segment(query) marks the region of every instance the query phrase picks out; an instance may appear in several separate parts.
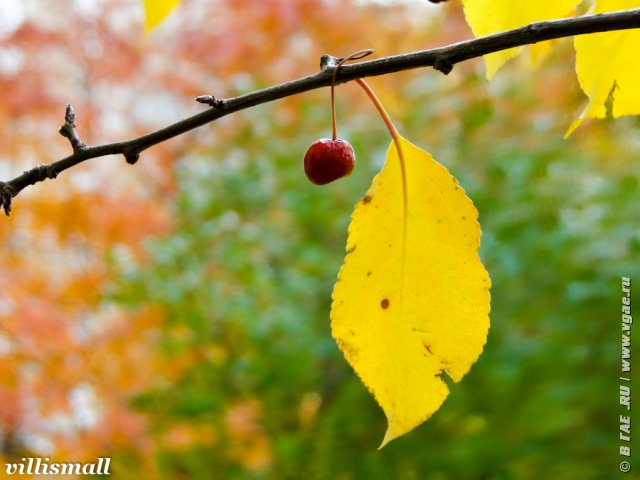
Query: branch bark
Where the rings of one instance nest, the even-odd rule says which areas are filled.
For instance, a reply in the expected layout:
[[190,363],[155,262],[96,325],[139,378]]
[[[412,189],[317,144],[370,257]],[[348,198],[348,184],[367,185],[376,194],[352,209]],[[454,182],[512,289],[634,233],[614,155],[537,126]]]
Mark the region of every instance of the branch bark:
[[[325,61],[319,73],[228,99],[218,99],[212,96],[197,97],[199,102],[211,105],[210,109],[158,130],[131,140],[91,147],[85,146],[77,138],[72,128],[74,118],[69,119],[68,110],[61,133],[71,140],[74,150],[73,154],[50,164],[38,166],[7,182],[0,181],[0,205],[8,216],[11,211],[11,200],[26,187],[49,178],[54,178],[61,172],[89,159],[112,155],[123,155],[128,163],[133,164],[137,161],[141,152],[152,146],[238,111],[301,93],[331,85],[335,62]],[[341,66],[336,79],[336,85],[360,78],[383,75],[416,68],[431,67],[447,75],[455,64],[490,53],[547,40],[585,34],[617,30],[640,28],[640,8],[623,11],[532,23],[526,26],[501,33],[464,41],[444,47],[392,56]]]

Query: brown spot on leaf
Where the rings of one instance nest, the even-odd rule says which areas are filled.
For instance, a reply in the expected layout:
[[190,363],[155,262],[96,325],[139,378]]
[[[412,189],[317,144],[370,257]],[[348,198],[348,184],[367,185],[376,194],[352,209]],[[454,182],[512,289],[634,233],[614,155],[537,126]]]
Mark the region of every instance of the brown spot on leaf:
[[390,303],[388,299],[386,298],[385,298],[381,301],[381,305],[380,303],[382,309],[387,309],[389,307]]
[[351,361],[356,361],[359,355],[359,350],[350,344],[337,338],[337,343],[340,349],[344,354],[347,359]]

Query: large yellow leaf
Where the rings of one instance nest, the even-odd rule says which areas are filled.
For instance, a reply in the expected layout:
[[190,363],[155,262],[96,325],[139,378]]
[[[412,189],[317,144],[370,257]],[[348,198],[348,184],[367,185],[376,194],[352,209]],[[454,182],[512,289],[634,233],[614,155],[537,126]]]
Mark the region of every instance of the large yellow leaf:
[[477,219],[477,210],[453,177],[425,151],[401,138],[406,170],[406,197],[403,191],[403,178],[396,148],[391,145],[384,168],[375,178],[366,196],[357,203],[349,229],[346,257],[334,289],[331,315],[333,335],[346,358],[384,411],[388,420],[388,428],[381,446],[416,427],[436,411],[448,395],[448,388],[442,377],[447,376],[457,383],[468,370],[483,350],[489,325],[490,295],[490,279],[478,256],[481,231]]
[[145,17],[145,30],[149,32],[161,23],[165,18],[178,4],[181,0],[143,0]]
[[[465,16],[475,36],[482,36],[517,28],[533,22],[559,18],[567,15],[581,0],[542,0],[526,2],[509,0],[463,0]],[[518,47],[484,56],[487,79],[491,79],[500,67],[508,60],[520,53],[524,47]],[[533,59],[537,58],[549,46],[546,41],[531,47]]]
[[[579,118],[572,123],[566,135],[570,135],[582,122],[585,118],[604,118],[606,114],[606,101],[611,93],[613,97],[612,115],[616,117],[640,114],[640,57],[638,53],[640,42],[640,30],[625,30],[577,36],[574,41],[576,52],[576,69],[581,88],[589,98],[589,102]],[[640,7],[640,0],[607,0],[596,2],[594,14]]]

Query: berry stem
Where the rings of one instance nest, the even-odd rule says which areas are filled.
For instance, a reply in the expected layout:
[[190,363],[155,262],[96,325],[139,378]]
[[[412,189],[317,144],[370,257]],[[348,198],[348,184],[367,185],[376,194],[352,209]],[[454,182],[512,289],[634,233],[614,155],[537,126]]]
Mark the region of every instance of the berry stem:
[[335,141],[337,140],[336,114],[335,103],[335,78],[338,66],[334,72],[333,81],[331,87],[331,99],[332,121],[332,140]]
[[335,100],[335,85],[338,72],[341,66],[346,62],[352,60],[360,59],[365,57],[373,53],[373,49],[365,49],[351,54],[346,57],[339,58],[332,75],[331,92],[332,123],[332,140],[335,141],[337,140],[337,134]]

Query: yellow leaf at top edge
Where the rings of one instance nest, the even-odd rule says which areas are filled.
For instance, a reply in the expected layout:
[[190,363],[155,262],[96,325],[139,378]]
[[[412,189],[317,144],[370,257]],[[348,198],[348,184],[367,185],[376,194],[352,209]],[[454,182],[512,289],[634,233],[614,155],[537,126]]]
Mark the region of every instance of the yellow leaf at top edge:
[[478,256],[481,232],[477,219],[477,210],[453,177],[425,151],[401,138],[407,181],[406,213],[400,164],[395,146],[391,145],[383,168],[364,197],[356,204],[349,230],[346,257],[334,288],[331,315],[332,333],[345,357],[384,411],[388,421],[388,428],[381,446],[411,430],[431,416],[442,404],[449,392],[443,376],[459,382],[482,352],[489,326],[490,296],[490,279]]
[[180,2],[180,0],[143,0],[145,20],[145,31],[148,32],[152,30],[159,25]]
[[[611,94],[613,98],[612,114],[615,118],[625,115],[635,115],[640,114],[640,59],[638,52],[640,41],[640,31],[635,29],[576,36],[574,42],[576,53],[576,70],[582,90],[589,98],[588,104],[580,115],[572,124],[566,134],[565,139],[580,125],[585,118],[604,118],[607,112],[605,104]],[[596,2],[594,13],[602,13],[640,7],[640,0],[601,0]]]
[[[577,4],[583,0],[541,0],[533,2],[522,2],[510,0],[462,0],[466,19],[476,37],[497,33],[527,25],[534,22],[560,18],[568,15]],[[501,67],[510,59],[514,57],[522,51],[523,47],[519,47],[497,52],[484,56],[486,71],[486,77],[490,80]],[[534,52],[532,59],[536,58],[538,54]]]

